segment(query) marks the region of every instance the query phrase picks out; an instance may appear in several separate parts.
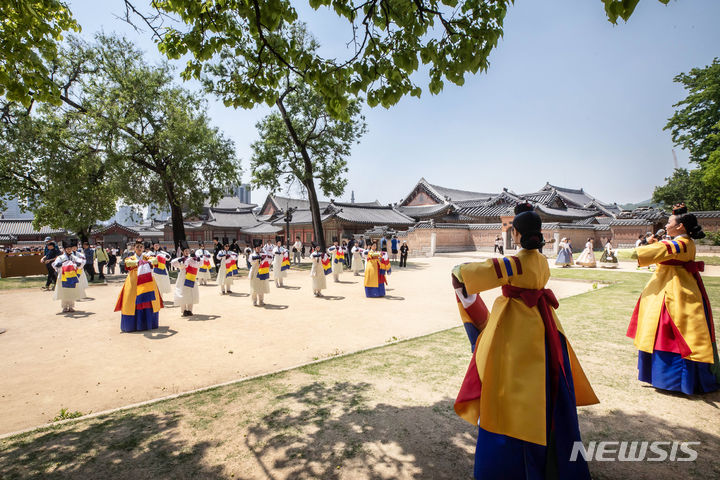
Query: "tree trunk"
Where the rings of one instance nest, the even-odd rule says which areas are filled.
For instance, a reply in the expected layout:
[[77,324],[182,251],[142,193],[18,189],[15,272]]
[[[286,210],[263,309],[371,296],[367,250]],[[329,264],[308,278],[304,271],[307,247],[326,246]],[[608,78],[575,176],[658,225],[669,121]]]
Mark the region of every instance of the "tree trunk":
[[85,242],[89,242],[89,240],[88,236],[91,229],[89,228],[87,229],[82,229],[77,232],[81,244],[80,246]]
[[319,205],[314,183],[312,162],[305,146],[299,139],[282,101],[282,95],[276,102],[286,127],[296,147],[300,152],[303,159],[305,174],[305,178],[299,179],[307,190],[312,219],[314,235],[316,244],[320,245],[321,249],[325,251],[326,245],[321,218]]
[[308,181],[304,181],[303,184],[307,190],[313,225],[313,229],[316,243],[320,246],[322,251],[325,251],[326,245],[319,206],[318,200],[312,175],[310,175]]
[[181,205],[179,203],[174,193],[174,188],[172,184],[166,181],[164,184],[164,188],[166,192],[171,211],[171,217],[173,232],[173,241],[176,248],[177,248],[182,240],[186,240],[186,235],[184,227],[184,218]]

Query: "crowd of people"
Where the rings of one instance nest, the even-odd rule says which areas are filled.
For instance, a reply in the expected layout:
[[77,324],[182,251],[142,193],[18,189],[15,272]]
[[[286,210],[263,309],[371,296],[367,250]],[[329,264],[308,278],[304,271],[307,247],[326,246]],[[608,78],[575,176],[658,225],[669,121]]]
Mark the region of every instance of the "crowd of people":
[[[74,312],[75,301],[85,297],[85,289],[97,276],[99,281],[105,281],[105,273],[114,274],[116,266],[127,276],[115,308],[121,312],[121,331],[133,331],[157,328],[159,311],[171,294],[174,303],[180,307],[183,316],[193,316],[193,307],[200,302],[199,286],[208,284],[214,276],[220,295],[230,294],[234,283],[240,276],[241,261],[248,272],[250,295],[254,306],[265,306],[265,295],[270,293],[271,274],[276,288],[283,288],[285,279],[292,264],[298,265],[305,256],[305,247],[297,236],[296,241],[287,249],[280,240],[273,244],[256,242],[242,247],[234,240],[214,238],[211,251],[201,241],[196,249],[191,249],[187,241],[182,241],[176,249],[167,249],[158,242],[144,242],[141,238],[131,244],[122,252],[115,246],[106,249],[101,241],[92,246],[87,242],[72,240],[57,245],[48,238],[41,261],[47,266],[48,274],[45,289],[54,290],[54,298],[61,302],[62,312]],[[380,250],[376,241],[366,242],[364,238],[336,241],[323,251],[320,246],[312,244],[310,257],[313,294],[320,298],[327,287],[326,276],[331,275],[334,282],[340,282],[343,273],[348,269],[356,276],[363,275],[366,297],[383,297],[391,270],[391,255],[394,250],[400,253],[399,266],[406,267],[409,248],[406,242],[402,244],[394,237],[381,243],[385,246]],[[175,284],[171,283],[170,270],[177,270]]]

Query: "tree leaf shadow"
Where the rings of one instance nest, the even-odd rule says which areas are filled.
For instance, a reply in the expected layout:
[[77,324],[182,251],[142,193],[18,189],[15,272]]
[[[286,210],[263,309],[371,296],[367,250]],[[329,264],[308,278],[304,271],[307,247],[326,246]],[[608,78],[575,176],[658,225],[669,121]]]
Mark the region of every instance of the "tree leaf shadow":
[[207,450],[214,445],[208,442],[189,443],[180,436],[178,427],[180,416],[175,411],[160,413],[132,413],[124,412],[86,421],[88,425],[82,428],[58,426],[25,435],[22,439],[4,445],[0,452],[0,478],[42,478],[47,480],[105,478],[157,478],[158,464],[162,465],[162,478],[199,478],[213,480],[225,479],[223,464],[208,466],[204,457]]

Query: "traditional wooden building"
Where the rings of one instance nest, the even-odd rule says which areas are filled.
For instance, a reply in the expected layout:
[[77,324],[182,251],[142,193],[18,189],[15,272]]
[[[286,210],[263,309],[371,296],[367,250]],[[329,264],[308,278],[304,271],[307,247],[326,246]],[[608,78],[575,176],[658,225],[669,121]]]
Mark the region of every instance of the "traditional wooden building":
[[43,244],[45,237],[50,237],[55,241],[60,241],[66,238],[68,233],[66,230],[62,229],[53,228],[45,226],[38,229],[34,228],[32,219],[0,219],[0,235],[7,244],[31,244],[36,243]]

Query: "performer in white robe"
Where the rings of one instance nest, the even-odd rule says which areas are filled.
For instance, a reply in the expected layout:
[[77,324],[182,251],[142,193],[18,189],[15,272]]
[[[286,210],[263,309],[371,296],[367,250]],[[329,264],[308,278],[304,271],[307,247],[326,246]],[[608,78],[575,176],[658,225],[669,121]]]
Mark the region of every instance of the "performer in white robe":
[[197,280],[197,276],[201,263],[192,253],[186,241],[182,241],[181,245],[183,256],[172,260],[172,265],[180,270],[175,284],[175,303],[181,306],[182,312],[182,316],[192,316],[193,305],[199,303],[199,284]]
[[596,261],[593,249],[593,238],[589,238],[582,253],[580,254],[575,263],[584,267],[589,267],[593,268],[596,267]]
[[80,259],[76,257],[72,254],[72,246],[67,242],[63,242],[64,253],[56,258],[51,265],[57,272],[57,279],[53,299],[61,301],[62,312],[74,312],[74,303],[82,297],[82,293],[79,286],[80,281],[78,277],[77,269],[80,264]]
[[211,280],[211,269],[215,266],[213,260],[213,254],[204,248],[204,245],[201,241],[199,244],[199,248],[195,251],[195,255],[201,263],[198,275],[198,280],[201,285],[207,285],[209,280]]
[[555,264],[564,268],[570,267],[573,263],[572,251],[566,238],[562,238],[558,245],[558,255]]
[[351,252],[352,256],[352,270],[355,276],[359,276],[364,267],[363,262],[364,262],[363,253],[364,249],[356,245],[353,246]]
[[229,249],[230,245],[229,244],[225,244],[222,251],[218,252],[217,256],[219,260],[217,281],[221,295],[224,295],[232,292],[231,288],[235,278],[238,274],[237,261],[238,257],[237,254]]
[[162,250],[159,243],[154,243],[152,252],[150,252],[150,255],[154,256],[158,263],[153,268],[153,277],[156,283],[159,292],[162,295],[171,293],[172,289],[168,269],[172,257],[169,253]]
[[273,250],[273,258],[272,262],[273,274],[275,283],[278,288],[283,286],[283,281],[287,276],[287,269],[283,269],[283,261],[287,251],[282,245],[282,241],[277,241],[276,245]]
[[256,246],[254,253],[250,255],[250,259],[251,267],[249,273],[251,296],[254,306],[265,306],[264,295],[269,293],[269,273],[271,256],[261,250],[261,246]]
[[344,271],[344,258],[347,253],[345,248],[339,245],[337,241],[335,241],[333,246],[330,247],[326,250],[332,259],[332,270],[334,282],[340,282],[340,276]]
[[604,268],[618,268],[618,259],[614,249],[610,240],[608,240],[606,244],[603,252],[599,261],[599,265]]
[[[321,252],[320,246],[316,246],[310,257],[312,264],[310,274],[312,281],[312,286],[314,295],[319,297],[322,296],[322,290],[326,289],[326,275],[330,273],[331,270],[329,265],[330,259],[328,255]],[[327,265],[327,268],[323,265]]]
[[72,251],[73,256],[79,261],[77,271],[79,282],[80,294],[80,298],[86,298],[86,289],[88,288],[89,284],[86,273],[84,271],[84,267],[86,263],[86,257],[83,251],[77,247],[76,240],[73,240]]

